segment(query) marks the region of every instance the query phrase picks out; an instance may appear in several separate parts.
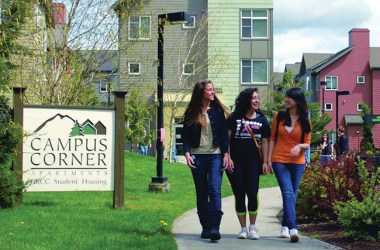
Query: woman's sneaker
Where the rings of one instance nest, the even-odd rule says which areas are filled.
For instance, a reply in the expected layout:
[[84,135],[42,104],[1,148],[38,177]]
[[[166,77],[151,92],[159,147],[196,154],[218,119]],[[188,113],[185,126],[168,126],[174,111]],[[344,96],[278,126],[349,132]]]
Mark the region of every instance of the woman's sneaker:
[[281,238],[290,238],[290,235],[289,228],[285,226],[282,226],[281,229]]
[[291,229],[290,232],[290,240],[293,244],[294,243],[299,241],[299,237],[298,230],[296,229]]
[[250,239],[254,240],[258,240],[260,238],[258,229],[254,226],[250,226],[249,229],[249,235]]
[[241,239],[247,239],[248,235],[247,228],[245,227],[243,228],[242,228],[238,235],[238,238]]

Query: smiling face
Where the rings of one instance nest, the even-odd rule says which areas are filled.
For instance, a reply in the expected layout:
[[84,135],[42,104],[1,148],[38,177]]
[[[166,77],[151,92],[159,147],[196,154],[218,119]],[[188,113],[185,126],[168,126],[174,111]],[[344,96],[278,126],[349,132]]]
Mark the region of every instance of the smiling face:
[[252,110],[257,111],[260,107],[261,102],[260,99],[259,94],[257,92],[253,92],[252,96],[250,109],[254,109]]
[[295,107],[297,104],[295,100],[288,96],[286,96],[285,99],[285,107],[288,109]]
[[212,83],[208,83],[205,87],[203,96],[203,100],[207,102],[213,101],[215,97],[215,93],[213,84]]

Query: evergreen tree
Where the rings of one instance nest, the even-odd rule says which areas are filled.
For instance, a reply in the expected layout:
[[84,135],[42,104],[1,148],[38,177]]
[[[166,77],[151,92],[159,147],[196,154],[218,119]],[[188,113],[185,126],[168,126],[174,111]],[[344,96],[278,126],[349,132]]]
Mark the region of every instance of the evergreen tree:
[[[284,75],[283,80],[277,87],[276,91],[270,92],[273,102],[267,102],[263,105],[263,109],[268,117],[273,117],[275,112],[281,110],[285,110],[285,94],[286,90],[296,87],[303,89],[303,86],[305,82],[304,80],[300,81],[296,81],[294,73],[290,71],[286,71]],[[325,126],[333,119],[327,114],[321,114],[320,105],[318,102],[307,103],[310,113],[310,117],[312,125],[312,135],[311,144],[317,144],[320,140],[320,135],[322,131],[324,131]],[[306,91],[304,96],[308,96],[313,93],[310,91]]]
[[71,137],[76,136],[84,136],[83,128],[80,123],[76,120],[72,129],[69,136]]
[[146,124],[146,119],[152,117],[153,106],[149,105],[145,97],[138,87],[132,87],[129,92],[128,101],[126,105],[126,117],[127,127],[125,131],[125,137],[126,141],[130,142],[132,146],[132,150],[134,144],[145,141],[152,142],[154,137],[154,131],[150,131],[145,137],[144,130],[148,132],[148,124]]
[[[372,130],[374,125],[372,124],[367,124],[363,123],[363,137],[360,143],[360,150],[364,152],[375,152],[375,146],[373,140],[373,135]],[[360,114],[364,122],[364,117],[365,115],[369,115],[371,114],[371,110],[366,103],[362,102],[360,104],[362,112],[361,110]]]

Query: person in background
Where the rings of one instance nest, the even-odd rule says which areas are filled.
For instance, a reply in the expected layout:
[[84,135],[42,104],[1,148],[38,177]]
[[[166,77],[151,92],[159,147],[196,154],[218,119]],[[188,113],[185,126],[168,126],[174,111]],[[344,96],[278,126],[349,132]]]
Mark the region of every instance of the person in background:
[[[230,145],[230,155],[231,159],[227,174],[229,180],[235,197],[235,209],[241,228],[238,238],[243,239],[249,238],[255,240],[260,238],[258,229],[255,225],[258,211],[258,207],[259,175],[268,173],[268,143],[270,135],[270,127],[267,119],[264,114],[260,111],[260,99],[257,88],[247,88],[240,93],[236,99],[234,111],[228,120],[228,130]],[[258,148],[248,128],[248,125],[253,132],[257,142],[262,145]],[[249,227],[247,230],[246,218],[247,220],[247,210],[249,217]],[[260,158],[259,150],[261,150],[263,159]],[[246,196],[248,199],[248,205],[246,208]]]
[[218,241],[221,237],[219,230],[222,217],[221,187],[223,171],[229,165],[228,142],[228,137],[226,117],[228,110],[220,101],[215,94],[213,83],[209,80],[200,80],[195,84],[190,101],[185,111],[184,117],[183,136],[182,134],[184,152],[187,164],[191,171],[193,176],[196,192],[196,196],[197,212],[202,228],[201,238],[211,239],[213,241]]
[[305,169],[305,150],[310,147],[311,135],[311,123],[308,117],[308,109],[303,90],[296,88],[291,88],[285,92],[285,103],[286,111],[275,112],[272,124],[271,137],[269,145],[268,166],[272,167],[281,190],[283,205],[283,212],[281,232],[281,237],[286,238],[290,238],[290,242],[299,242],[298,228],[296,222],[296,201],[299,185]]
[[141,141],[135,145],[138,147],[140,155],[141,154],[147,156],[148,154],[148,150],[151,146],[150,139],[148,135],[147,134],[146,130],[143,131],[143,136]]
[[325,166],[326,164],[330,165],[332,160],[333,156],[334,149],[332,144],[327,133],[323,133],[321,142],[320,143],[318,146],[318,150],[320,153],[320,160],[321,166]]
[[348,143],[346,135],[344,133],[344,128],[343,126],[339,126],[337,131],[338,133],[337,143],[336,148],[336,152],[337,158],[341,158],[341,157],[346,155],[348,151]]

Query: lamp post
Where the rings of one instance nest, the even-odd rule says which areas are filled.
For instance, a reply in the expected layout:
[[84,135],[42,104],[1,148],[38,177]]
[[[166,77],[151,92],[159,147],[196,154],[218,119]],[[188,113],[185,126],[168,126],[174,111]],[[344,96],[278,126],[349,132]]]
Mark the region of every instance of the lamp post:
[[325,95],[326,81],[321,81],[320,84],[320,86],[323,86],[322,91],[322,115],[324,114],[325,108]]
[[338,113],[339,115],[338,109],[339,111],[338,101],[338,97],[341,95],[348,95],[351,93],[348,91],[336,91],[336,141],[338,138],[338,132],[339,120]]
[[164,28],[165,24],[169,24],[182,23],[186,22],[191,23],[192,19],[188,13],[184,12],[174,12],[176,13],[158,14],[158,47],[157,54],[158,52],[157,64],[158,62],[157,71],[157,97],[158,101],[157,110],[157,139],[156,144],[157,160],[157,164],[156,168],[157,172],[157,176],[152,178],[152,182],[149,187],[149,191],[166,191],[163,184],[167,182],[167,178],[163,176],[163,169],[162,165],[163,159],[163,145],[165,138],[163,122],[163,95],[164,73]]

